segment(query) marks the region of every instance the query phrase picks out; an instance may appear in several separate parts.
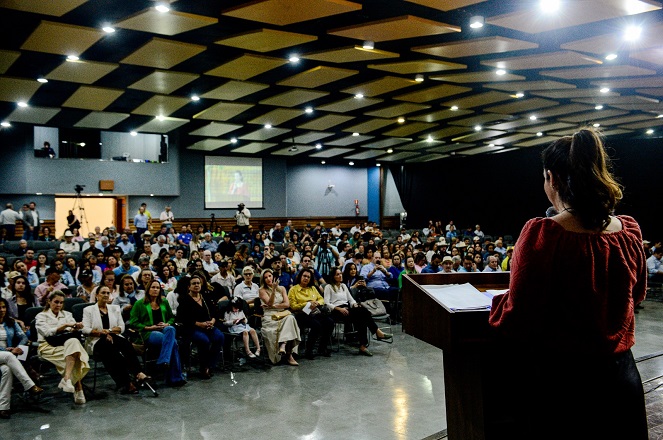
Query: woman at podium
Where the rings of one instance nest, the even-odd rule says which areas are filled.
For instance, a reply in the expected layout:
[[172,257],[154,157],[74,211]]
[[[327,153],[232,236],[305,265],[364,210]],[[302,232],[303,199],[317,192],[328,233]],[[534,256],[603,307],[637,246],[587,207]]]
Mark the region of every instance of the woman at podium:
[[548,217],[529,220],[525,225],[514,248],[509,291],[494,298],[489,323],[497,331],[498,353],[505,358],[506,369],[495,386],[503,388],[502,403],[506,409],[502,425],[509,438],[546,438],[550,436],[572,438],[647,439],[647,424],[642,383],[630,349],[635,343],[634,307],[644,299],[646,290],[646,267],[640,228],[632,217],[614,214],[615,207],[622,197],[622,189],[611,173],[610,161],[599,133],[590,128],[555,141],[542,152],[544,191],[553,208],[547,211]]

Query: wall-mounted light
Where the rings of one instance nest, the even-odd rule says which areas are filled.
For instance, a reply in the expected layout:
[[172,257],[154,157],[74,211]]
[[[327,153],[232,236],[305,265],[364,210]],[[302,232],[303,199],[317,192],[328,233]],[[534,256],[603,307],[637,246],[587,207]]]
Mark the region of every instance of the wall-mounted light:
[[470,19],[470,25],[469,23],[470,28],[476,29],[481,28],[484,26],[485,20],[483,16],[472,16]]

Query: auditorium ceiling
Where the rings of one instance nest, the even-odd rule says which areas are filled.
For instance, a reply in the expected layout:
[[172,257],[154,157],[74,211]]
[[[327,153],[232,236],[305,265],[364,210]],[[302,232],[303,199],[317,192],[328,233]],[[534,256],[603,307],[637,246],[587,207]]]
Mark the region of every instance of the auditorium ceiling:
[[[217,155],[255,155],[362,165],[435,161],[452,156],[494,154],[541,145],[589,124],[598,125],[608,137],[641,138],[659,136],[663,129],[663,15],[660,2],[645,0],[366,0],[151,1],[147,0],[0,0],[0,18],[3,35],[0,45],[0,118],[6,131],[25,124],[178,135],[180,146]],[[483,22],[483,27],[470,27],[471,21]]]

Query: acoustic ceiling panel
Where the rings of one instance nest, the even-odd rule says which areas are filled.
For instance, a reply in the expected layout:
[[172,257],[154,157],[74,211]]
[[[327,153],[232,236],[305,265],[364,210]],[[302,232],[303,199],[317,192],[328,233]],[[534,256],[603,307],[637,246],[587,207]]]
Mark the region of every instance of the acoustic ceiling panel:
[[317,141],[334,135],[334,133],[328,132],[319,132],[311,131],[298,136],[294,137],[294,142],[303,144],[312,143]]
[[603,63],[602,60],[575,52],[569,51],[558,51],[548,53],[515,57],[497,59],[486,61],[481,61],[482,65],[490,66],[496,68],[512,70],[521,70],[551,68],[590,65],[599,65]]
[[407,15],[396,17],[329,30],[328,34],[361,40],[368,40],[376,42],[390,41],[402,39],[437,35],[461,31],[460,27],[430,20],[415,16]]
[[541,118],[547,118],[562,115],[566,115],[576,113],[589,111],[595,108],[592,106],[580,104],[569,104],[567,105],[562,105],[542,110],[537,110],[537,116]]
[[131,115],[124,113],[106,112],[96,111],[90,113],[78,121],[74,126],[82,128],[109,129],[126,119]]
[[260,101],[260,104],[270,105],[284,107],[293,107],[307,103],[328,95],[328,92],[310,90],[306,89],[293,89]]
[[21,53],[17,51],[0,50],[0,74],[4,74],[19,57],[20,57]]
[[0,8],[14,9],[32,13],[55,16],[59,17],[75,9],[88,1],[89,0],[61,0],[55,1],[33,0],[0,0]]
[[44,125],[61,111],[57,108],[34,107],[30,105],[30,107],[24,108],[17,107],[14,111],[5,118],[6,121],[33,124]]
[[169,69],[180,63],[205,51],[206,47],[201,45],[187,43],[155,37],[144,45],[122,60],[121,63],[152,67],[160,69]]
[[626,79],[603,79],[599,81],[594,81],[590,82],[591,85],[595,85],[601,87],[608,87],[611,89],[634,88],[651,87],[663,87],[663,76],[657,76],[653,77],[630,78]]
[[532,95],[556,99],[562,99],[583,98],[590,97],[595,98],[592,102],[598,99],[602,101],[605,97],[619,96],[619,93],[613,91],[605,92],[601,92],[599,88],[594,88],[590,89],[576,89],[562,90],[540,91],[535,91],[531,92]]
[[62,105],[64,107],[70,107],[98,111],[102,111],[111,104],[123,94],[124,90],[88,86],[84,85],[79,87]]
[[487,127],[487,128],[491,129],[500,130],[513,130],[520,129],[527,126],[541,124],[547,121],[539,119],[533,120],[527,118],[523,118],[507,122],[501,123]]
[[177,97],[162,95],[154,95],[132,111],[133,114],[137,114],[153,116],[168,116],[176,111],[190,102],[188,98]]
[[357,136],[351,135],[347,136],[331,141],[325,142],[325,145],[342,146],[347,146],[351,145],[370,140],[374,138],[373,136],[359,135]]
[[536,110],[558,105],[558,102],[540,98],[531,98],[529,99],[517,100],[509,103],[491,107],[485,109],[485,111],[489,112],[509,114],[518,113]]
[[251,142],[251,143],[244,145],[234,149],[233,152],[247,154],[255,154],[269,149],[279,144],[274,143],[255,142]]
[[447,97],[472,91],[472,88],[454,85],[444,84],[396,96],[392,99],[404,101],[419,103],[441,99]]
[[33,80],[1,76],[0,79],[0,101],[14,102],[18,102],[20,101],[28,103],[31,98],[43,84]]
[[461,134],[473,132],[474,130],[469,127],[464,127],[452,126],[433,132],[429,133],[431,139],[435,140],[439,140],[453,137]]
[[658,47],[649,49],[637,51],[638,52],[632,52],[629,54],[630,58],[636,59],[659,65],[663,65],[663,47]]
[[118,68],[119,64],[101,62],[85,61],[65,61],[44,77],[50,80],[55,80],[80,83],[85,84],[92,84]]
[[274,69],[288,63],[288,60],[251,54],[245,54],[231,61],[224,63],[217,67],[206,72],[207,75],[217,76],[240,80],[245,80]]
[[359,10],[363,7],[361,4],[343,0],[257,0],[246,4],[237,6],[223,11],[222,15],[234,17],[246,20],[255,21],[281,26],[302,22]]
[[391,92],[404,88],[414,86],[418,84],[417,82],[411,79],[389,76],[385,76],[385,77],[372,81],[360,84],[341,90],[341,92],[355,95],[357,94],[361,94],[368,97],[372,97]]
[[486,88],[514,92],[537,91],[537,90],[548,91],[563,89],[575,89],[577,85],[550,80],[542,80],[538,81],[516,81],[500,83],[487,84],[482,87]]
[[443,1],[435,0],[405,0],[407,1],[443,11],[448,11],[466,7],[472,5],[486,1],[487,0],[447,0]]
[[167,12],[161,12],[152,7],[115,23],[114,26],[120,28],[171,36],[218,23],[218,18],[180,12],[172,9]]
[[468,150],[463,150],[458,154],[467,155],[474,155],[483,153],[492,152],[503,149],[505,147],[500,146],[492,145],[494,146],[487,145],[485,146],[478,147],[467,149]]
[[663,24],[645,26],[641,32],[640,37],[635,41],[629,41],[623,38],[623,33],[619,32],[613,32],[590,37],[565,43],[560,46],[563,49],[575,50],[600,55],[615,52],[626,52],[639,50],[660,45],[660,36],[663,31]]
[[428,59],[418,60],[397,62],[380,64],[372,64],[368,65],[368,68],[390,72],[403,75],[410,74],[440,72],[440,71],[466,69],[467,65],[438,60]]
[[300,116],[304,114],[303,110],[297,109],[292,109],[278,108],[252,119],[247,122],[254,124],[269,124],[273,126],[277,126],[282,124],[290,120]]
[[324,149],[315,153],[310,155],[311,157],[322,158],[328,158],[336,156],[341,155],[354,151],[352,148],[342,148],[338,147],[336,148]]
[[354,125],[343,129],[344,132],[356,132],[361,134],[366,133],[392,125],[396,123],[393,119],[389,119],[373,118],[359,124]]
[[207,151],[213,151],[225,146],[231,142],[225,140],[217,139],[203,139],[205,140],[198,141],[191,145],[186,148],[192,150]]
[[515,146],[520,147],[531,147],[544,144],[548,144],[560,138],[556,136],[540,136],[515,144]]
[[344,157],[345,159],[358,160],[365,160],[373,158],[380,156],[384,154],[384,151],[378,150],[368,150],[358,153],[350,155]]
[[349,121],[355,118],[351,116],[339,115],[326,115],[300,125],[297,128],[309,130],[326,130],[330,128]]
[[361,46],[351,46],[349,47],[345,47],[307,53],[301,56],[301,58],[324,62],[337,63],[344,63],[368,61],[389,58],[396,58],[400,56],[398,53],[385,51],[376,49],[365,49]]
[[220,100],[233,101],[260,91],[268,88],[269,86],[265,84],[232,80],[201,95],[202,98],[216,99]]
[[278,136],[282,135],[291,131],[292,130],[281,128],[274,127],[268,128],[264,127],[252,132],[241,136],[238,138],[244,140],[263,141],[268,140]]
[[603,110],[599,112],[595,111],[559,117],[558,120],[566,122],[579,123],[587,123],[596,120],[610,117],[614,117],[627,114],[629,112],[617,110],[609,109],[607,110]]
[[236,116],[253,107],[252,104],[235,103],[225,102],[220,102],[194,115],[193,118],[200,119],[222,121],[226,121]]
[[449,109],[445,109],[429,113],[415,116],[408,117],[408,120],[418,121],[425,122],[434,122],[443,120],[447,119],[451,119],[474,113],[472,110],[459,110],[453,111]]
[[524,76],[507,73],[500,75],[493,71],[475,71],[477,72],[472,72],[456,74],[431,76],[429,79],[441,81],[459,83],[483,83],[501,81],[509,81],[526,80]]
[[411,123],[407,123],[403,125],[388,131],[382,133],[383,135],[388,136],[394,136],[399,137],[408,136],[437,126],[438,125],[433,123],[417,122],[413,122]]
[[189,73],[181,72],[157,70],[146,76],[140,80],[128,86],[130,88],[161,94],[169,94],[189,83],[197,79],[199,75]]
[[413,47],[412,51],[445,58],[454,58],[474,56],[538,48],[539,44],[531,42],[499,36],[494,36],[490,37],[480,38],[439,44]]
[[380,109],[365,113],[366,116],[370,116],[382,118],[392,118],[405,115],[413,112],[425,110],[430,108],[430,106],[410,103],[401,103],[393,106],[385,107]]
[[270,154],[280,156],[295,156],[300,154],[309,152],[315,149],[315,147],[308,146],[304,145],[295,145],[293,146],[287,147],[277,150],[271,152]]
[[425,154],[420,156],[405,160],[406,163],[419,163],[437,161],[449,157],[449,155],[441,154]]
[[476,125],[481,125],[505,119],[505,115],[493,114],[486,113],[484,114],[480,114],[474,115],[470,117],[449,122],[449,124],[454,125],[460,125],[468,127],[472,127]]
[[648,121],[635,123],[626,124],[619,127],[622,128],[630,129],[634,130],[647,129],[655,127],[662,126],[663,124],[663,119],[659,118],[657,119],[653,119]]
[[525,133],[518,133],[512,135],[491,139],[490,143],[501,146],[508,145],[521,140],[534,136],[533,134]]
[[397,152],[399,153],[390,154],[380,157],[380,161],[383,162],[395,162],[404,160],[409,158],[416,157],[420,156],[420,154],[416,152]]
[[409,143],[408,144],[399,146],[399,151],[418,151],[429,150],[444,144],[445,143],[441,141],[429,140],[424,140],[420,141],[417,141]]
[[358,73],[357,70],[346,69],[324,66],[317,66],[317,67],[290,77],[276,83],[279,85],[293,87],[314,88],[349,77]]
[[216,41],[217,44],[263,53],[303,44],[318,40],[317,36],[284,31],[272,29],[264,29],[264,28],[246,32]]
[[548,76],[563,79],[580,79],[603,78],[607,78],[631,76],[636,76],[655,75],[656,71],[649,69],[628,65],[617,65],[613,66],[607,65],[599,66],[581,68],[552,70],[538,72],[544,76]]
[[452,141],[457,142],[475,142],[504,135],[507,132],[495,130],[482,130],[471,134],[464,135],[458,136],[452,139]]
[[518,130],[520,131],[534,134],[540,132],[544,133],[557,130],[564,129],[568,129],[573,127],[577,127],[577,125],[568,123],[561,122],[552,123],[548,124],[540,125],[533,127],[524,127]]
[[79,56],[94,44],[102,38],[105,34],[102,30],[98,29],[53,22],[44,20],[39,25],[25,41],[20,48],[23,50],[27,50],[62,55],[74,55]]
[[243,127],[242,125],[233,124],[225,123],[212,122],[200,128],[189,133],[190,135],[212,137],[217,137],[222,135],[233,131]]
[[317,107],[316,109],[321,111],[343,113],[356,110],[383,102],[383,99],[369,98],[362,98],[351,97]]
[[411,139],[405,138],[388,138],[368,143],[362,145],[363,148],[374,149],[382,149],[399,145],[411,141]]

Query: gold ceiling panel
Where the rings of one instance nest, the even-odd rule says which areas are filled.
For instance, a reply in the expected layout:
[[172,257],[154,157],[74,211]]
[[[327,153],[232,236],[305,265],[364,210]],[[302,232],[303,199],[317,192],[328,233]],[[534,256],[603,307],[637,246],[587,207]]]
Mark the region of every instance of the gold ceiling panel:
[[201,95],[202,98],[216,99],[229,101],[233,101],[265,89],[270,86],[266,84],[231,80],[220,86]]
[[193,116],[196,119],[200,119],[222,121],[226,121],[236,116],[253,107],[253,105],[249,104],[226,102],[220,102],[200,112]]
[[314,88],[336,81],[346,78],[359,73],[359,71],[325,66],[319,66],[295,75],[276,83],[277,85],[293,87]]
[[504,119],[506,117],[504,115],[492,114],[479,114],[466,118],[449,122],[449,124],[454,125],[459,125],[468,127],[472,127],[476,125],[481,125],[500,120]]
[[518,81],[501,83],[489,84],[482,86],[486,88],[514,92],[520,92],[540,90],[549,91],[547,90],[570,89],[574,89],[577,87],[572,84],[549,80],[543,80],[539,81]]
[[573,127],[577,127],[577,124],[573,124],[561,122],[553,123],[532,127],[524,127],[518,131],[534,134],[540,132],[544,133],[552,131],[564,129],[568,129]]
[[216,139],[204,139],[193,144],[185,148],[192,150],[207,151],[213,151],[229,144],[230,142],[226,140]]
[[444,84],[413,92],[407,93],[402,95],[396,96],[392,99],[403,101],[421,103],[439,99],[471,91],[472,89],[467,87]]
[[83,61],[77,61],[73,62],[65,61],[58,67],[44,77],[50,80],[55,80],[80,83],[85,84],[92,84],[106,75],[119,67],[119,64],[101,62]]
[[645,120],[650,121],[653,119],[651,115],[640,114],[636,115],[632,115],[612,118],[602,119],[595,120],[603,126],[622,125],[636,122],[645,121]]
[[298,136],[294,138],[296,143],[301,143],[305,144],[312,143],[321,139],[334,135],[334,133],[330,132],[319,132],[311,131]]
[[246,80],[257,75],[264,73],[288,63],[285,59],[262,56],[262,55],[245,54],[231,61],[225,63],[217,67],[206,72],[207,75],[225,77],[238,80]]
[[172,9],[168,12],[164,13],[158,11],[154,8],[149,8],[123,20],[115,23],[115,26],[120,28],[171,36],[218,23],[218,19],[216,18],[181,12]]
[[[294,146],[290,146],[277,150],[270,152],[270,155],[291,156],[295,156],[299,154],[306,153],[310,152],[311,150],[315,149],[315,147],[304,145],[294,145]],[[293,148],[294,147],[294,151]]]
[[121,61],[120,63],[137,65],[165,69],[169,69],[178,64],[201,53],[206,50],[205,46],[164,39],[155,37]]
[[435,9],[441,10],[446,12],[447,11],[453,10],[461,8],[486,1],[487,0],[447,0],[443,1],[437,0],[405,0],[407,1]]
[[525,112],[558,105],[558,102],[540,98],[532,98],[528,99],[519,100],[509,103],[496,106],[484,109],[489,112],[509,114]]
[[500,123],[486,128],[498,130],[511,130],[520,129],[524,127],[544,123],[547,121],[538,119],[536,120],[531,120],[528,118],[523,118],[512,121]]
[[77,122],[74,126],[84,128],[109,129],[124,120],[130,117],[130,115],[125,113],[106,112],[96,111],[90,113]]
[[127,87],[129,88],[136,89],[159,94],[169,94],[200,77],[198,75],[189,73],[158,70],[146,76],[140,80]]
[[327,33],[333,35],[361,40],[368,40],[376,42],[390,41],[411,38],[431,36],[455,32],[461,32],[461,28],[457,26],[438,22],[410,15],[384,19],[336,29],[329,30]]
[[17,107],[10,115],[5,118],[6,121],[15,122],[44,125],[57,114],[61,111],[57,108],[37,107],[29,106],[31,107],[23,108]]
[[367,141],[374,138],[374,136],[370,136],[364,135],[355,136],[351,135],[352,136],[347,136],[325,143],[325,145],[342,146],[347,146],[355,144],[361,142]]
[[253,154],[270,149],[278,144],[273,143],[259,142],[252,142],[248,144],[240,147],[233,150],[233,152],[236,152],[248,154]]
[[426,59],[424,60],[419,60],[399,62],[380,64],[371,64],[367,66],[369,68],[386,71],[398,74],[405,74],[426,73],[443,71],[448,70],[453,70],[466,69],[467,65],[438,60]]
[[0,74],[4,74],[19,57],[20,57],[21,53],[17,51],[0,50]]
[[533,134],[525,133],[518,133],[509,136],[497,138],[495,139],[491,139],[490,142],[496,145],[500,145],[501,146],[511,144],[517,141],[524,139],[529,138],[533,136]]
[[663,124],[663,119],[652,119],[652,120],[644,122],[634,123],[621,126],[620,124],[620,128],[632,129],[633,130],[646,129],[658,126],[662,126]]
[[531,147],[539,145],[550,143],[560,138],[557,136],[540,136],[515,144],[515,146],[520,147]]
[[350,97],[332,103],[317,107],[316,110],[331,112],[342,113],[359,109],[373,105],[383,102],[383,99],[369,98],[364,97],[360,99],[354,97]]
[[263,28],[251,31],[216,41],[217,44],[263,53],[303,44],[318,40],[317,36]]
[[176,111],[190,102],[189,98],[179,97],[175,97],[163,95],[154,95],[130,113],[154,116],[168,116]]
[[521,50],[539,48],[538,44],[522,40],[513,39],[500,36],[494,36],[490,37],[480,38],[447,43],[413,47],[411,51],[447,58],[455,58],[507,52]]
[[352,148],[342,148],[338,147],[336,148],[324,149],[316,153],[310,155],[310,157],[328,158],[348,153],[354,151]]
[[404,78],[389,76],[382,77],[383,78],[361,84],[342,90],[343,93],[355,94],[359,93],[369,97],[377,96],[381,94],[388,93],[399,89],[416,85],[418,83],[413,80]]
[[453,111],[449,109],[443,109],[445,110],[440,110],[426,114],[420,115],[413,117],[407,118],[410,120],[425,122],[434,122],[446,119],[450,119],[474,113],[470,110],[459,110]]
[[301,56],[300,58],[333,63],[339,63],[356,62],[371,61],[388,58],[396,58],[400,56],[400,54],[394,52],[390,52],[374,49],[365,49],[360,46],[352,46],[309,53]]
[[600,55],[602,55],[613,52],[629,52],[658,46],[661,44],[660,40],[660,36],[663,32],[663,23],[658,25],[645,27],[637,41],[626,41],[621,32],[613,32],[567,43],[560,46],[563,49],[575,50]]
[[20,49],[63,55],[76,55],[78,56],[102,38],[106,34],[98,29],[72,25],[52,22],[43,20],[39,25],[26,40],[22,45]]
[[225,123],[212,122],[200,128],[189,133],[190,135],[212,137],[217,137],[227,133],[238,129],[244,127],[241,125]]
[[457,106],[460,110],[475,107],[513,99],[509,94],[499,92],[491,91],[473,95],[462,98],[458,98],[444,103],[441,105],[448,107]]
[[28,103],[30,99],[37,91],[42,84],[34,80],[24,79],[20,78],[6,77],[2,76],[0,79],[0,101],[17,102],[22,101]]
[[637,89],[636,92],[641,94],[658,97],[663,97],[663,87],[659,87],[661,88],[655,88]]
[[439,139],[450,138],[457,135],[465,133],[473,132],[474,130],[472,128],[460,126],[450,126],[440,130],[429,133],[432,139],[439,140]]
[[388,136],[401,137],[408,136],[437,126],[438,125],[433,123],[417,122],[412,122],[407,124],[399,125],[398,127],[386,132],[382,133],[383,135]]
[[546,118],[561,115],[566,115],[574,113],[583,112],[593,110],[594,107],[592,106],[580,104],[569,104],[555,107],[544,110],[537,111],[537,116],[542,118]]
[[40,14],[56,16],[59,17],[71,11],[81,5],[87,2],[87,0],[59,0],[55,1],[33,0],[0,0],[0,8],[5,8]]
[[617,104],[633,104],[637,105],[644,104],[657,103],[660,101],[656,99],[635,95],[618,96],[620,94],[615,94],[617,95],[604,97],[600,100],[580,98],[581,99],[574,99],[571,101],[582,103],[593,104],[599,102],[602,104],[612,105]]
[[494,146],[486,145],[461,151],[459,154],[466,155],[474,155],[484,153],[492,152],[500,150],[501,150],[505,147],[500,146],[492,145]]
[[378,129],[384,128],[384,127],[395,124],[395,121],[392,119],[382,119],[377,118],[373,119],[369,119],[368,121],[343,129],[343,131],[347,132],[368,133]]
[[478,71],[476,72],[472,72],[448,75],[436,76],[431,76],[430,79],[448,82],[461,83],[482,83],[500,81],[517,81],[526,79],[524,76],[507,73],[502,75],[498,75],[492,71]]
[[343,157],[346,159],[357,160],[365,160],[380,156],[384,154],[384,151],[376,150],[365,150],[367,151],[362,151],[358,153]]
[[651,102],[647,103],[642,103],[620,104],[611,104],[610,106],[620,109],[632,111],[655,112],[659,114],[663,113],[663,103],[659,102]]
[[365,144],[362,145],[362,148],[375,149],[386,148],[391,147],[402,144],[406,142],[410,142],[412,140],[408,138],[388,138],[384,139],[380,139],[376,141]]
[[291,131],[292,130],[287,129],[274,127],[268,128],[263,127],[253,132],[240,136],[239,139],[246,140],[260,141],[264,141],[272,138],[278,136],[282,135]]
[[283,123],[300,116],[304,114],[303,110],[297,109],[293,109],[277,108],[267,113],[257,117],[247,122],[254,124],[262,124],[260,125],[269,124],[275,126],[281,125]]
[[411,142],[405,145],[399,146],[399,150],[404,151],[416,151],[429,150],[434,147],[437,147],[444,144],[444,141],[424,140],[419,141]]
[[155,133],[164,134],[174,130],[185,124],[189,123],[189,119],[185,119],[166,117],[162,120],[160,120],[155,118],[143,125],[137,128],[136,131],[138,132]]
[[261,22],[282,26],[316,19],[353,11],[361,10],[362,6],[361,4],[343,0],[257,0],[246,4],[237,6],[223,11],[222,15],[234,17],[246,20]]
[[632,76],[656,75],[656,71],[639,67],[627,65],[609,66],[611,65],[604,65],[594,67],[570,69],[563,69],[548,71],[542,71],[538,73],[544,76],[549,76],[562,79],[578,79],[601,78],[606,78]]
[[351,116],[339,115],[326,115],[316,119],[303,124],[298,126],[297,128],[312,130],[325,130],[335,126],[349,121],[355,118]]
[[656,77],[634,78],[616,80],[606,79],[590,82],[591,85],[595,85],[601,87],[608,87],[612,89],[631,88],[656,87],[663,87],[663,76],[654,76]]
[[606,110],[582,113],[574,115],[560,117],[558,118],[560,121],[576,123],[585,123],[596,120],[600,118],[616,117],[617,116],[628,114],[628,111],[623,111],[611,109]]
[[538,2],[528,2],[527,6],[516,11],[486,19],[486,23],[519,31],[534,34],[610,19],[661,9],[660,3],[648,0],[588,0],[586,1],[573,1],[565,2],[563,6],[563,18],[556,19],[547,14],[540,12],[538,8]]
[[97,111],[101,112],[123,94],[125,90],[87,86],[84,85],[79,87],[62,105],[64,107],[70,107]]
[[293,89],[286,92],[276,95],[264,100],[260,101],[260,104],[270,105],[284,107],[292,107],[307,103],[328,95],[328,92],[303,89]]
[[456,143],[454,144],[450,144],[439,146],[440,147],[429,148],[427,152],[442,153],[446,153],[463,149],[468,148],[473,146],[473,144],[463,143]]
[[659,47],[650,49],[634,52],[629,53],[630,58],[633,58],[644,61],[654,64],[663,65],[663,47]]
[[481,61],[480,65],[492,66],[490,67],[512,70],[521,70],[551,68],[590,65],[599,65],[603,64],[602,60],[575,52],[569,51],[559,51],[548,53],[498,59],[487,61]]
[[[599,100],[603,102],[606,97],[618,97],[619,93],[612,91],[605,93],[600,92],[600,89],[596,88],[594,89],[575,89],[563,90],[541,91],[535,91],[531,92],[532,95],[556,99],[588,98],[599,98]],[[585,101],[575,101],[578,102],[587,102]],[[593,103],[595,100],[591,100]]]
[[392,118],[405,115],[413,112],[425,110],[431,107],[427,105],[416,104],[412,103],[403,103],[365,113],[366,116],[370,116],[384,118]]

